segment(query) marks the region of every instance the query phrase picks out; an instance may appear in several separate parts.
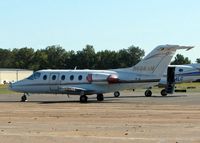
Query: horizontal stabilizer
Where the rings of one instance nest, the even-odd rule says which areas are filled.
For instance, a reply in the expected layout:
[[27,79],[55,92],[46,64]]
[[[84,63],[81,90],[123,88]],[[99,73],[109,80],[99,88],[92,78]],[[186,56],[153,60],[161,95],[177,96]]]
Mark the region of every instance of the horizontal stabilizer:
[[186,46],[172,45],[166,44],[168,45],[160,45],[158,46],[152,51],[143,59],[137,64],[136,65],[132,67],[132,69],[134,72],[138,72],[144,74],[153,74],[159,76],[157,77],[161,77],[163,73],[169,64],[176,51],[177,50],[182,49],[186,49],[187,51],[193,48],[193,46]]
[[168,45],[161,45],[156,48],[167,49],[176,49],[174,50],[182,49],[186,49],[186,51],[187,51],[195,47],[193,46],[182,46],[176,45],[172,45],[166,44]]

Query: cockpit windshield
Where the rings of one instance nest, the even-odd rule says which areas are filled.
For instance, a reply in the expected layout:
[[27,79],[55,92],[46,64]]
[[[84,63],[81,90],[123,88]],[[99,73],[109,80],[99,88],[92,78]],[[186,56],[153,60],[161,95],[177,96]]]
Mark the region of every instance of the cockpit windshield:
[[29,80],[39,79],[41,74],[40,72],[36,72],[34,73],[30,76],[26,79],[30,79]]

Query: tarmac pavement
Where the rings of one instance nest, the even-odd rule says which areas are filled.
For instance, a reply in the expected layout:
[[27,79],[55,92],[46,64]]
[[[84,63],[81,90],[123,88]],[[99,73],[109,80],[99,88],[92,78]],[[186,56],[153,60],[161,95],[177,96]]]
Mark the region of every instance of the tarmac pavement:
[[124,91],[119,98],[114,98],[112,94],[105,94],[105,100],[102,102],[96,102],[96,96],[88,96],[89,98],[88,103],[85,104],[79,103],[79,96],[70,96],[70,99],[65,95],[45,95],[39,94],[28,96],[28,102],[24,103],[19,102],[21,94],[5,95],[0,95],[0,142],[5,143],[36,143],[52,143],[56,142],[63,143],[91,143],[95,142],[100,143],[104,142],[108,143],[130,143],[134,142],[143,143],[200,143],[200,93],[180,93],[164,97],[157,94],[152,97],[144,97],[144,92],[138,92]]

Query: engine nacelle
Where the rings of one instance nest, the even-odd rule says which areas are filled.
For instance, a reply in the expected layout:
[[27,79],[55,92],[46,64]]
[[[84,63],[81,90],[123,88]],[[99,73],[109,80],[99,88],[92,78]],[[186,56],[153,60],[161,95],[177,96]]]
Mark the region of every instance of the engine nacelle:
[[98,84],[110,84],[117,83],[119,81],[118,76],[114,74],[100,73],[95,73],[93,74],[88,74],[87,79],[88,82]]
[[107,79],[108,83],[113,84],[115,83],[119,83],[119,79],[117,75],[113,74],[111,75],[109,75]]

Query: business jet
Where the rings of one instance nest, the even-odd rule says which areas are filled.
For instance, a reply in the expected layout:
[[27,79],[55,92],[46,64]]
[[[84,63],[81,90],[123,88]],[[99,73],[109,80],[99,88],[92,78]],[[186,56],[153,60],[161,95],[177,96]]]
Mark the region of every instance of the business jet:
[[[169,74],[173,74],[174,71],[174,74],[172,78],[173,78],[174,84],[186,83],[188,82],[199,81],[200,79],[200,64],[188,64],[184,65],[169,65],[168,68],[172,69],[172,73]],[[161,78],[160,82],[158,83],[158,87],[166,87],[167,85],[167,79],[168,77],[167,70],[166,70]],[[167,96],[166,88],[165,88],[161,90],[160,94],[163,96]],[[120,92],[119,91],[115,91],[114,94],[115,97],[119,97],[120,96]]]
[[[185,65],[169,65],[168,68],[174,69],[174,84],[176,84],[190,82],[196,81],[200,80],[200,64],[189,64]],[[165,87],[167,84],[167,72],[165,72],[160,81],[158,86],[161,87]],[[163,96],[167,96],[167,94],[166,89],[162,89],[164,90],[161,90],[161,95]]]
[[[153,86],[158,84],[166,68],[170,62],[177,49],[184,49],[189,50],[194,47],[189,46],[169,45],[160,45],[151,52],[143,59],[139,63],[132,67],[126,68],[106,70],[40,70],[35,72],[29,77],[20,81],[10,84],[9,88],[14,91],[24,93],[20,100],[23,102],[27,101],[27,96],[30,93],[42,93],[65,94],[80,95],[80,102],[83,103],[87,102],[88,98],[86,95],[97,94],[97,100],[101,101],[105,100],[103,94],[106,93],[128,89],[137,88],[144,88]],[[151,90],[148,90],[144,93],[148,96],[152,94]]]

